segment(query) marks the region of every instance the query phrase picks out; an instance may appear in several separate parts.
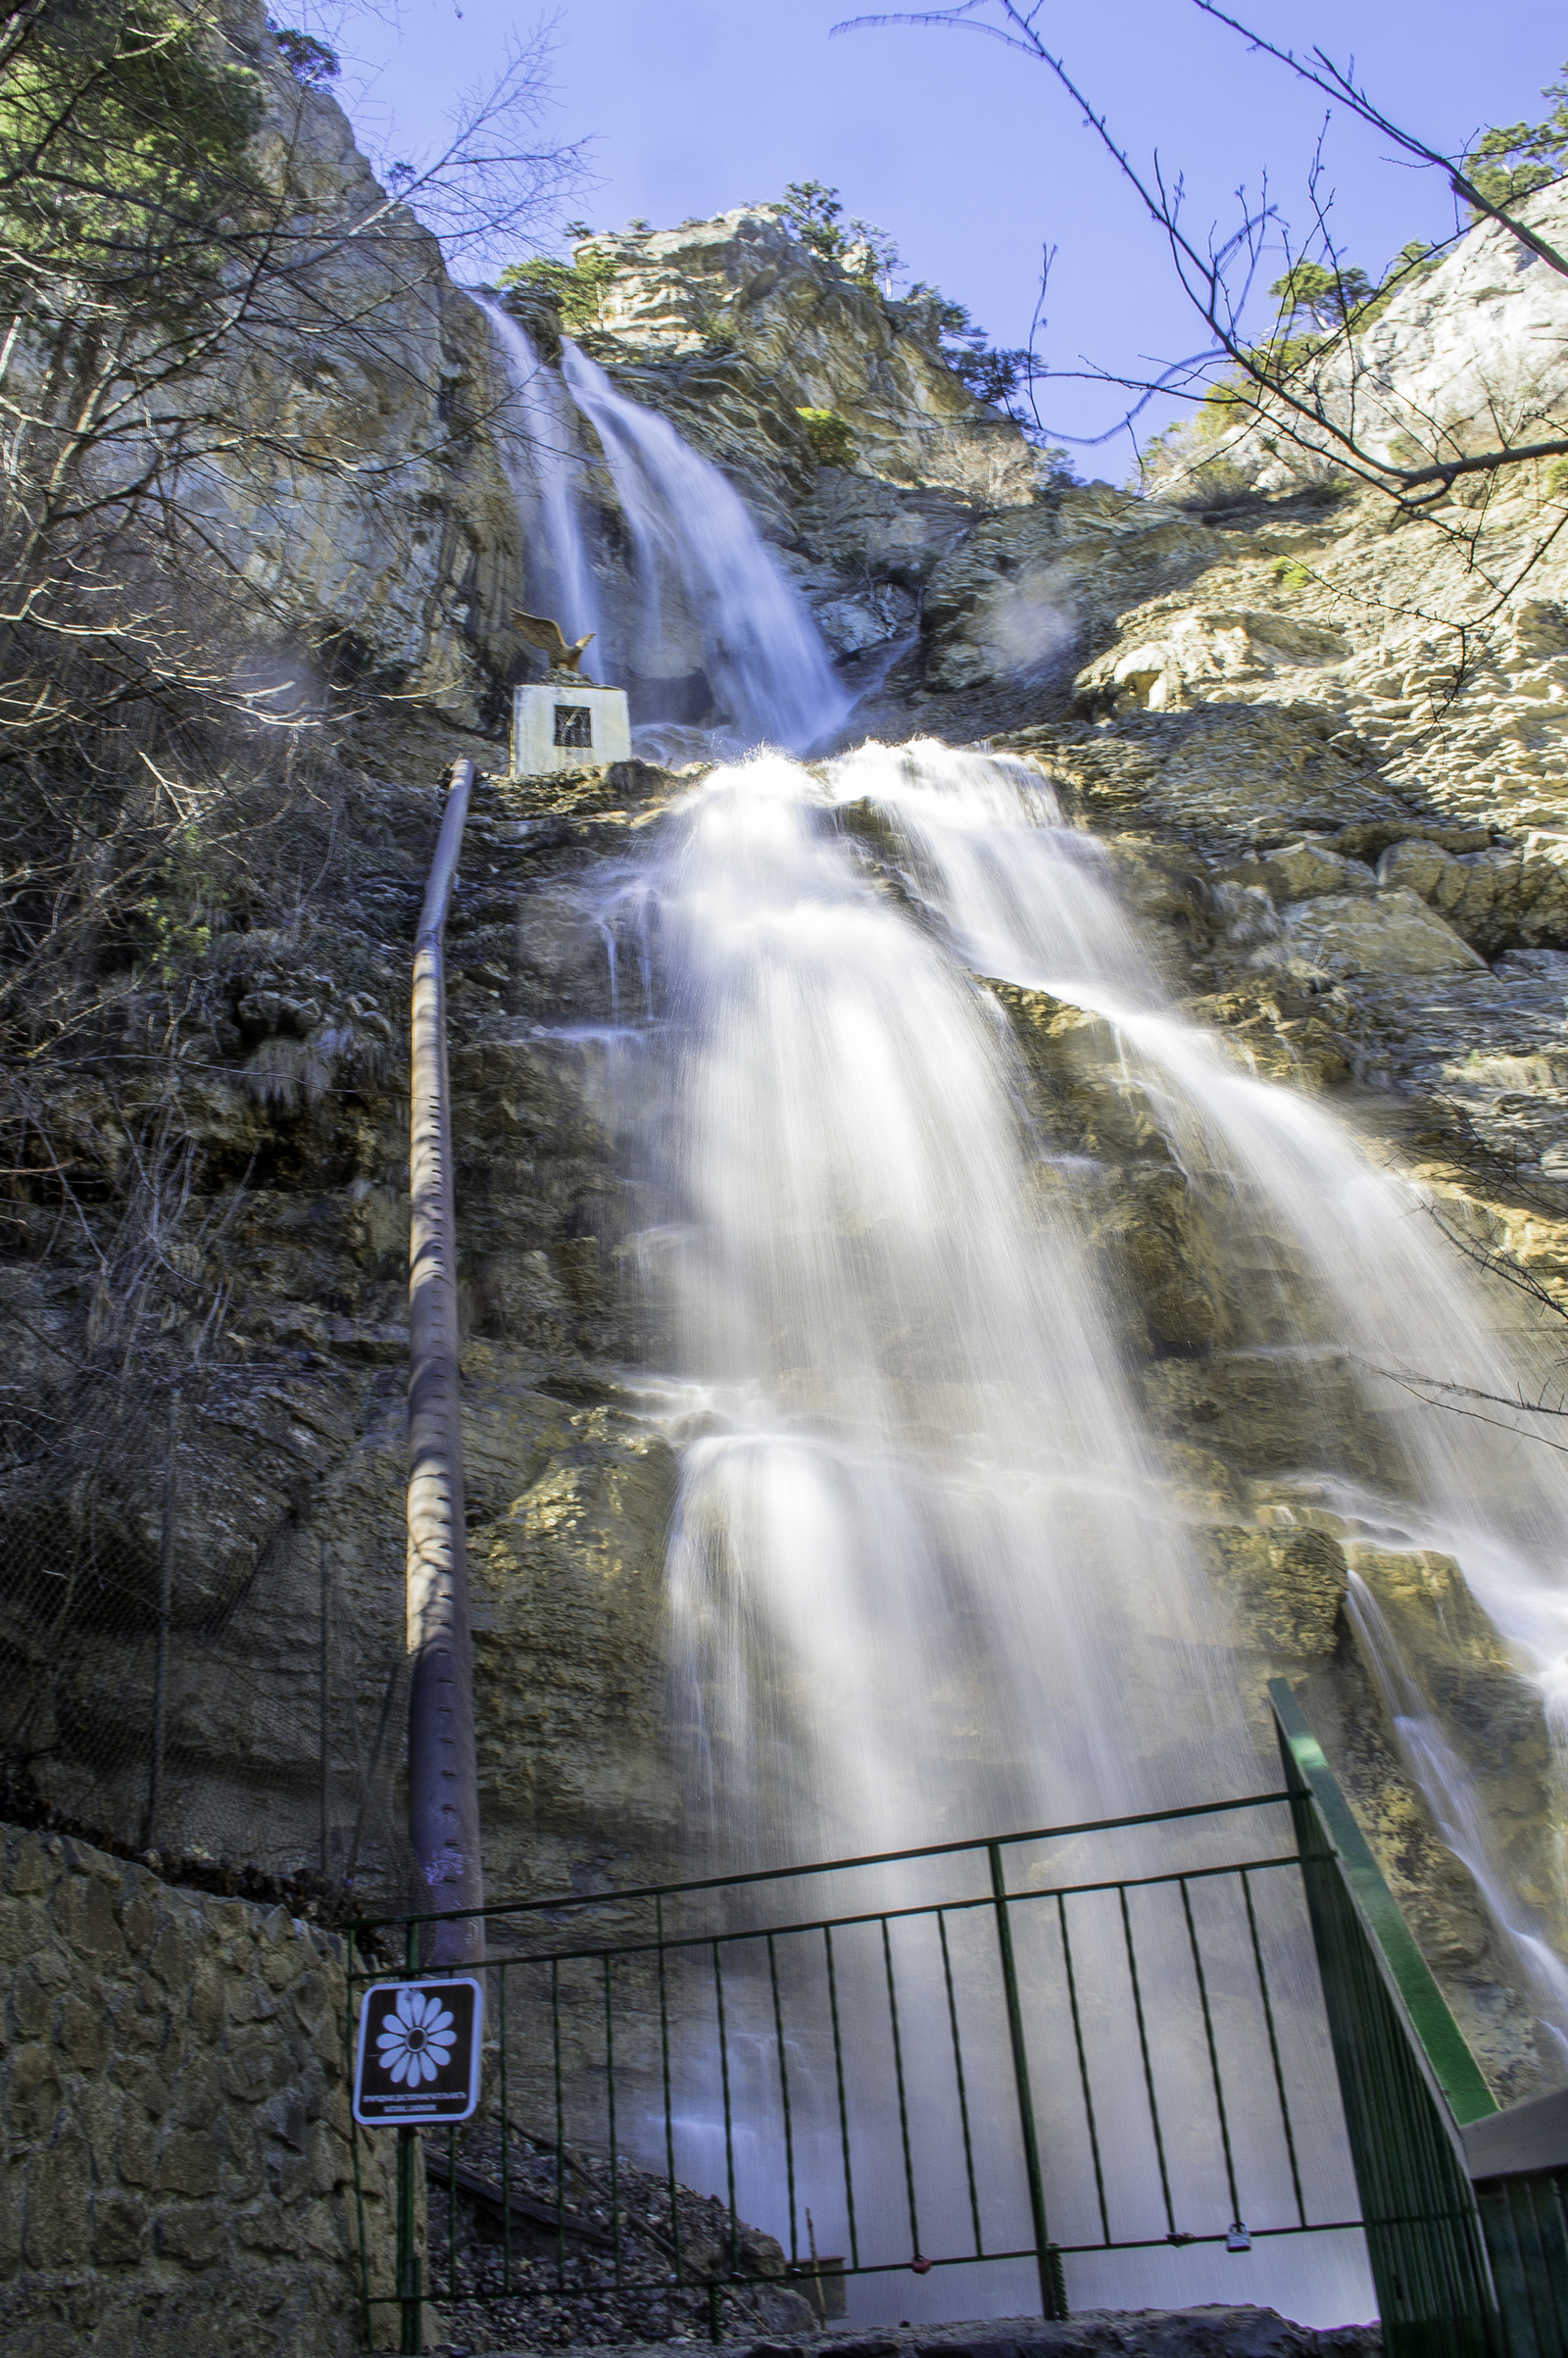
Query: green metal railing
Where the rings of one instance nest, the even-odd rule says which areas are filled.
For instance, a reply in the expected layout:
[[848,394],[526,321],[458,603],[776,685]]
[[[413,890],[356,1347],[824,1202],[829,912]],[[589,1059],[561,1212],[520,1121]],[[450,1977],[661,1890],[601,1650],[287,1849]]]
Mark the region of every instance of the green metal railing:
[[[501,2221],[493,2298],[547,2286],[554,2293],[704,2293],[717,2339],[720,2296],[745,2283],[746,2220],[776,2229],[796,2281],[809,2280],[818,2252],[858,2279],[998,2265],[1028,2268],[1045,2317],[1068,2314],[1064,2265],[1077,2256],[1354,2231],[1344,2143],[1317,2106],[1304,2131],[1292,2100],[1324,2043],[1298,1861],[1285,1835],[1287,1793],[1272,1793],[1182,1809],[622,1892],[496,1904],[481,1910],[493,2046],[491,2207]],[[458,2131],[434,2132],[429,2154],[448,2206],[444,2271],[425,2287],[415,2243],[416,2132],[401,2131],[397,2290],[366,2297],[367,2312],[401,2304],[404,2348],[418,2347],[420,2299],[475,2297],[459,2235],[466,2167]],[[684,2186],[716,2192],[724,2226],[715,2248],[683,2226]],[[408,1976],[416,1976],[430,1917],[395,1919]],[[594,2222],[570,2190],[585,2151],[597,2154]],[[596,2237],[597,2283],[572,2262],[585,2231]],[[658,2235],[646,2233],[649,2174],[662,2182]],[[624,2190],[633,2173],[644,2193],[640,2227]],[[514,2248],[518,2217],[535,2249],[528,2265]],[[351,1949],[352,1989],[374,1976]]]
[[1270,1686],[1375,2284],[1378,2290],[1388,2358],[1488,2358],[1512,2346],[1500,2316],[1486,2236],[1457,2129],[1495,2112],[1497,2107],[1287,1683],[1275,1679]]

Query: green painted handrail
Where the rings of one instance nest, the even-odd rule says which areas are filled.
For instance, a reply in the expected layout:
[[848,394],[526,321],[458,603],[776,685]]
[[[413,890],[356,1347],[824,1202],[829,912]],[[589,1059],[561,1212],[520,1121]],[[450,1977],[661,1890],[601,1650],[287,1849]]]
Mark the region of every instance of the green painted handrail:
[[1287,1681],[1270,1679],[1269,1693],[1287,1757],[1314,1807],[1319,1827],[1335,1854],[1346,1887],[1359,1914],[1391,1993],[1403,2011],[1411,2034],[1459,2127],[1497,2112],[1495,2101],[1322,1751]]

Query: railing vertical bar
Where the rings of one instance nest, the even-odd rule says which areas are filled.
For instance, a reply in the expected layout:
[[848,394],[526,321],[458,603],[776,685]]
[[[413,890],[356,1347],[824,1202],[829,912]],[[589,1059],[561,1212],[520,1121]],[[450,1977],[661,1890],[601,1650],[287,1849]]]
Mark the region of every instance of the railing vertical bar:
[[720,1944],[715,1939],[711,1947],[719,2040],[729,2225],[730,2275],[738,2274],[738,2227],[730,2070]]
[[1078,1991],[1065,1905],[1065,1894],[1056,1893],[1060,1937],[1069,1995],[1070,2012],[1086,2117],[1091,2146],[1098,2204],[1102,2220],[1103,2240],[1108,2248],[1111,2241],[1103,2169],[1082,2028]]
[[895,2066],[900,2124],[912,2251],[916,2257],[920,2256],[920,2242],[899,2014],[888,1920],[884,1914],[880,1920]]
[[774,1934],[767,1935],[767,1952],[779,2072],[785,2147],[791,2263],[799,2263],[795,2163],[790,2089]]
[[837,2096],[840,2123],[851,2264],[857,2270],[859,2265],[857,2221],[844,2068],[842,2035],[837,1989],[836,1968],[831,1926],[823,1927],[832,2028]]
[[1294,2126],[1284,2078],[1275,2019],[1264,1962],[1250,1883],[1250,1870],[1242,1868],[1241,1879],[1260,1994],[1265,2020],[1274,2075],[1299,2224],[1304,2228],[1307,2223]]
[[1232,2209],[1232,2221],[1241,2222],[1241,2210],[1236,2182],[1231,2138],[1205,1976],[1192,1907],[1188,1881],[1185,1877],[1179,1879],[1179,1887],[1200,1995]]
[[[350,2105],[350,2138],[359,2242],[359,2267],[362,2318],[367,2349],[372,2345],[369,2272],[359,2126]],[[358,1975],[356,1935],[351,1927],[347,1930],[345,1942],[346,1976],[345,1986],[346,2046],[352,2072],[356,2046],[354,2011],[354,1990]]]
[[1063,2319],[1067,2313],[1059,2254],[1051,2239],[1029,2069],[1027,2044],[1013,1945],[1002,1843],[993,1841],[987,1844],[1002,1974],[1008,2023],[1021,2137],[1030,2200],[1043,2316],[1052,2320]]
[[453,2301],[458,2300],[458,2126],[454,2123],[448,2127],[448,2149],[447,2221],[449,2253],[448,2297]]
[[656,1908],[665,2155],[671,2239],[674,2261],[674,2280],[677,2285],[684,2282],[679,2209],[674,2151],[670,2045],[667,1994],[667,1979],[662,1895],[656,1895]]
[[968,2192],[974,2235],[974,2257],[984,2258],[982,2224],[978,2201],[966,2086],[945,1911],[938,1908],[937,1919],[954,2055]]
[[511,2155],[512,2128],[509,2099],[508,2055],[508,1966],[504,1961],[497,1969],[498,1990],[499,2089],[501,2138],[503,2293],[510,2295],[512,2288],[512,2260]]
[[564,2089],[562,2060],[560,1999],[560,1961],[551,1960],[551,1995],[556,2148],[555,2161],[556,2181],[557,2277],[559,2290],[564,2288],[565,2277],[564,2186],[565,2158]]
[[182,1398],[176,1387],[169,1395],[165,1476],[161,1527],[159,1607],[156,1631],[152,1716],[153,1726],[148,1790],[141,1834],[142,1847],[153,1848],[158,1836],[165,1763],[167,1691],[173,1567],[177,1534],[178,1450]]
[[1133,1994],[1145,2081],[1168,2232],[1174,2237],[1176,2230],[1165,2148],[1154,2083],[1145,2011],[1125,1886],[1119,1886],[1118,1892],[1125,1946]]
[[607,2105],[610,2151],[611,2223],[615,2287],[620,2289],[623,2279],[621,2227],[618,2200],[618,2170],[613,2032],[613,2008],[612,1957],[606,1952],[603,1963],[607,2088]]

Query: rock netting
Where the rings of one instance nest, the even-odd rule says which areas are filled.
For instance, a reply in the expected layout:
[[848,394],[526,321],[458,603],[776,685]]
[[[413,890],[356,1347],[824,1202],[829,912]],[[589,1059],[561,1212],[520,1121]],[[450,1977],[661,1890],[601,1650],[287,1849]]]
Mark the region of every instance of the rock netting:
[[[7,1829],[0,1852],[0,2104],[6,2164],[0,2187],[0,2341],[10,2358],[158,2358],[198,2349],[217,2358],[342,2358],[361,2345],[360,2248],[345,2043],[345,1975],[337,1941],[283,1910],[188,1892],[76,1841]],[[372,2291],[391,2288],[391,2137],[368,2136],[359,2140],[359,2172]]]

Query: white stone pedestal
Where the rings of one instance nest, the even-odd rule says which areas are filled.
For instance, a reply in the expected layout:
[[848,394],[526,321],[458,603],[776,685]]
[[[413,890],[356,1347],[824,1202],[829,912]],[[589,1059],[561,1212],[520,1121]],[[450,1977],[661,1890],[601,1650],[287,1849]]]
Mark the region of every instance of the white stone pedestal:
[[515,777],[538,776],[629,759],[631,752],[627,699],[624,690],[586,681],[553,679],[514,688],[512,741],[512,774]]

